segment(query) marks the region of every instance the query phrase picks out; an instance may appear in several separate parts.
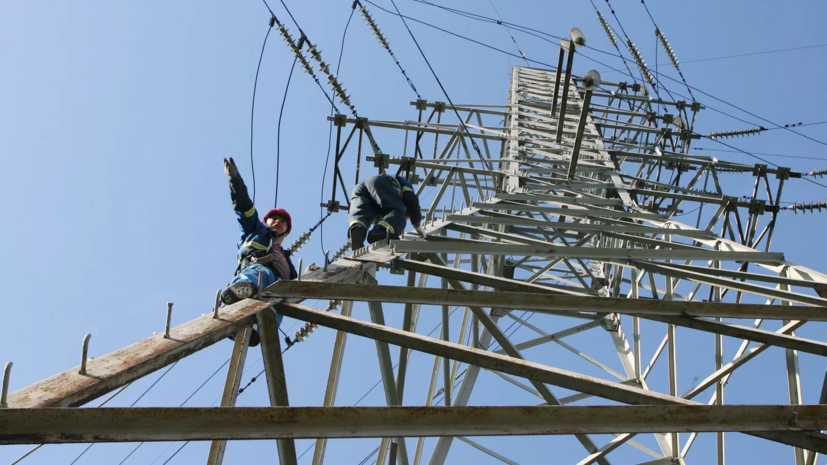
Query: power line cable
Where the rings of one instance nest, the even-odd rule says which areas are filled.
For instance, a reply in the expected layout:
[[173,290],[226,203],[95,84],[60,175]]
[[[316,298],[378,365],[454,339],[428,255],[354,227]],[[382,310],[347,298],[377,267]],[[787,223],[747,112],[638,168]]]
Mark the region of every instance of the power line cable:
[[286,85],[280,110],[278,119],[277,130],[276,153],[276,181],[274,203],[274,208],[278,208],[279,173],[280,175],[280,133],[282,118],[290,85],[297,60],[295,56],[292,64]]
[[[156,385],[176,366],[178,362],[176,361],[143,392],[129,407],[134,407],[137,403],[139,401]],[[72,465],[78,461],[95,443],[92,443],[85,449],[72,461],[70,465]]]
[[272,15],[269,21],[269,26],[262,45],[255,76],[253,93],[252,97],[251,114],[250,145],[250,157],[253,185],[253,203],[255,203],[256,193],[256,179],[254,165],[253,149],[254,133],[254,114],[258,77],[266,45],[268,39],[274,23]]
[[[658,26],[653,17],[644,0],[641,0],[641,3],[644,7],[651,21],[654,26],[657,40],[661,42],[662,45],[679,75],[689,94],[693,101],[695,101],[695,99],[691,89],[688,84],[679,66],[679,63],[669,43]],[[657,42],[655,48],[656,58],[657,56]],[[657,61],[656,63],[656,73],[657,71]]]
[[530,67],[529,63],[514,37],[511,33],[510,29],[502,24],[503,22],[502,17],[493,2],[493,0],[488,0],[497,15],[499,19],[498,24],[503,25],[512,41],[517,49],[520,55],[523,59],[528,67]]
[[[445,88],[441,82],[412,32],[408,26],[406,21],[395,2],[395,0],[391,0],[393,6],[424,60],[454,112],[458,119],[460,124],[467,134],[474,149],[483,164],[489,172],[493,171],[492,167],[483,156],[473,136],[464,121],[459,114]],[[498,178],[494,177],[495,191],[497,188]]]
[[[328,169],[330,158],[330,154],[332,146],[332,134],[333,122],[332,119],[329,123],[328,146],[320,191],[320,205],[324,203],[324,188],[326,177],[326,173]],[[343,32],[338,60],[337,62],[336,73],[338,75],[340,71],[347,32],[355,11],[357,3],[353,2],[352,9]],[[321,226],[320,235],[320,244],[323,254],[325,254],[323,225]],[[330,118],[334,115],[335,107],[331,104]],[[323,207],[320,206],[320,219],[323,215]],[[330,216],[330,211],[327,215]]]
[[735,58],[768,54],[799,50],[816,48],[827,47],[827,44],[815,44],[806,46],[788,48],[771,50],[755,52],[751,52],[717,57],[713,57],[691,60],[681,61],[682,64],[703,62]]
[[[225,366],[231,361],[228,359],[211,375],[194,391],[178,406],[182,407],[198,392]],[[118,464],[121,465],[142,446],[146,442],[141,442]]]
[[[458,38],[464,40],[515,58],[522,59],[523,57],[507,51],[484,43],[479,41],[453,32],[407,15],[400,15],[392,11],[388,10],[369,0],[362,0],[385,12],[392,15],[401,17],[406,19],[423,25]],[[530,62],[544,66],[552,70],[556,70],[556,66],[540,61],[529,58],[525,58]]]
[[360,8],[360,11],[371,29],[379,41],[383,48],[387,50],[409,85],[416,95],[419,100],[421,97],[412,81],[407,74],[391,49],[384,35],[374,21],[366,7],[357,0],[355,0],[354,5],[359,4]]
[[[756,152],[750,152],[757,155],[761,155],[771,157],[789,158],[794,159],[814,160],[827,161],[827,158],[811,157],[793,155],[781,154],[768,153]],[[694,150],[699,150],[717,152],[742,153],[740,151],[734,150],[713,149],[707,148],[697,147],[693,147]]]

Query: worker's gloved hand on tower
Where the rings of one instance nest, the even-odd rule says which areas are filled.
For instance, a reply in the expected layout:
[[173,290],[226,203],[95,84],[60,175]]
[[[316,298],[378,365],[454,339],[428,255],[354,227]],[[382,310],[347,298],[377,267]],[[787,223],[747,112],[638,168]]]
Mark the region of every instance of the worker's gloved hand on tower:
[[228,179],[232,180],[239,177],[239,173],[235,163],[231,156],[228,161],[227,157],[223,159],[224,169],[225,174],[227,175]]
[[423,239],[425,239],[427,238],[427,234],[425,230],[420,226],[415,226],[415,230],[420,234]]

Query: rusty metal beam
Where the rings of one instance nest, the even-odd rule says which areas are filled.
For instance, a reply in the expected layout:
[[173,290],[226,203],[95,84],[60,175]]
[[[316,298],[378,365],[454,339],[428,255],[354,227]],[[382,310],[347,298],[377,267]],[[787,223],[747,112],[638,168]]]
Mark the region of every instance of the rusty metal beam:
[[[9,408],[69,407],[80,406],[127,383],[138,379],[237,333],[239,329],[252,324],[256,313],[269,305],[266,301],[246,300],[223,308],[217,320],[209,314],[172,328],[168,339],[159,334],[87,362],[86,374],[80,375],[77,367],[58,374],[9,394]],[[348,260],[342,260],[330,266],[327,271],[320,269],[302,277],[303,281],[350,282],[361,278],[365,271],[376,265]]]
[[365,284],[313,283],[294,281],[281,281],[267,290],[271,295],[288,298],[333,299],[395,303],[408,303],[438,305],[454,305],[488,307],[502,307],[541,311],[604,312],[640,315],[746,318],[827,321],[827,307],[791,306],[702,302],[585,297],[540,293],[516,292],[495,292],[406,287],[402,286],[375,286]]
[[[659,406],[632,406],[423,407],[248,407],[49,409],[0,409],[0,444],[108,442],[320,438],[369,438],[387,436],[447,436],[534,435],[717,431],[765,432],[770,431],[800,432],[827,428],[827,405],[757,405],[739,406],[675,405]],[[826,442],[816,450],[827,453]]]
[[[319,311],[315,309],[296,304],[277,304],[278,312],[284,315],[369,338],[456,360],[488,369],[554,385],[624,403],[654,405],[700,405],[695,402],[585,375],[476,349],[351,318]],[[815,432],[796,432],[772,431],[770,432],[754,432],[748,434],[810,450],[816,450],[827,447],[827,435]]]

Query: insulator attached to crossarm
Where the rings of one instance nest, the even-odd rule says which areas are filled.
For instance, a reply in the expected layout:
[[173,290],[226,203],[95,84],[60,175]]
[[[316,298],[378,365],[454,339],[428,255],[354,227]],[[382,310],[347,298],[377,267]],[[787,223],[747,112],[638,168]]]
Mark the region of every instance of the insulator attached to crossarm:
[[373,19],[368,11],[364,6],[360,4],[360,11],[374,34],[385,49],[390,50],[389,44],[379,28]]
[[713,139],[718,139],[734,137],[747,136],[761,133],[767,129],[763,127],[759,127],[755,128],[736,130],[730,131],[712,132],[707,135],[708,138]]
[[811,172],[802,174],[805,176],[820,177],[824,177],[822,176],[827,175],[827,170],[823,169],[818,169],[820,170],[812,170]]
[[[299,330],[295,332],[293,341],[290,345],[301,342],[307,338],[318,326],[317,324],[308,322]],[[342,304],[342,301],[338,300],[330,300],[328,306],[326,310],[328,312],[335,310],[338,306]]]
[[634,43],[627,39],[627,44],[644,78],[650,86],[655,87],[654,78],[652,74],[649,70],[638,49]]
[[612,31],[607,22],[599,11],[595,10],[598,16],[598,18],[601,24],[611,43],[617,48],[617,42],[615,37]]
[[679,62],[670,44],[667,40],[665,36],[661,33],[659,29],[656,29],[656,34],[660,42],[668,56],[673,66],[677,69],[679,68]]
[[797,214],[798,211],[815,213],[817,209],[819,213],[823,209],[827,210],[827,202],[818,201],[814,202],[793,203],[791,206],[781,207],[786,210],[792,210]]

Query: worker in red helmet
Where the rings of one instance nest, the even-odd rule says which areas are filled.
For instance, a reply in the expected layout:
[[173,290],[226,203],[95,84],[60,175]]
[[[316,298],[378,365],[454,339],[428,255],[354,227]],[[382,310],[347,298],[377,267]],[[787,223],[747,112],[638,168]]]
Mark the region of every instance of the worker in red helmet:
[[[233,159],[223,159],[225,173],[228,177],[233,205],[241,230],[241,237],[238,243],[238,265],[235,276],[227,289],[222,292],[221,297],[223,303],[229,305],[247,298],[255,297],[260,289],[264,289],[280,279],[294,280],[297,276],[297,272],[290,258],[290,251],[283,250],[282,243],[291,230],[293,223],[288,212],[283,209],[277,208],[268,211],[260,222],[255,207],[248,194],[243,180],[240,175]],[[258,334],[254,332],[251,338],[250,346],[256,346],[260,340]],[[281,315],[278,315],[278,323],[281,324]]]

